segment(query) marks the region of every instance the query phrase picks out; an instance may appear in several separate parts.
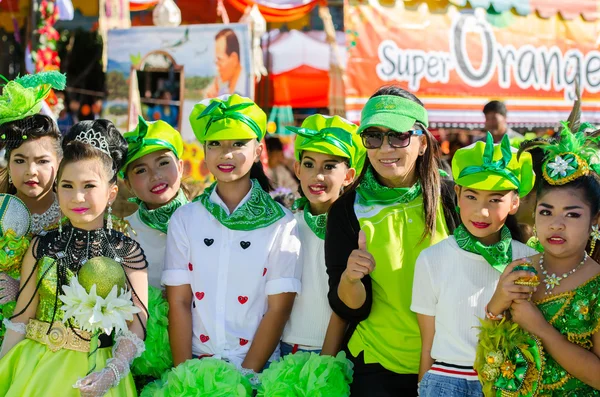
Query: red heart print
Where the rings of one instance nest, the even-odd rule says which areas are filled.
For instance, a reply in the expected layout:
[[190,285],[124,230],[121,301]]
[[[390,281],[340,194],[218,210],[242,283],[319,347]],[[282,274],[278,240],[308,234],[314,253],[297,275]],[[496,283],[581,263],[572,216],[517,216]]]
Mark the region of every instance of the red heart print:
[[242,346],[246,345],[248,342],[248,340],[240,338],[239,343]]
[[267,272],[267,268],[264,268],[263,271],[263,278],[265,276]]
[[196,292],[195,295],[198,300],[202,300],[204,298],[205,294],[204,292]]
[[191,271],[193,271],[193,266],[190,262],[188,265],[188,269]]
[[201,342],[204,343],[205,343],[210,339],[208,335],[201,334],[200,337]]
[[248,297],[246,296],[238,296],[238,300],[240,304],[244,304],[248,301]]

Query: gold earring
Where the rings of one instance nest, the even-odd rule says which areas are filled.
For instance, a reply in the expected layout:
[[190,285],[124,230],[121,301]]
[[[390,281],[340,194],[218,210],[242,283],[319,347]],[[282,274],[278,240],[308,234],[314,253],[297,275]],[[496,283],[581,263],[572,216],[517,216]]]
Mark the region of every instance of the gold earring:
[[592,231],[590,235],[591,236],[590,251],[589,255],[591,256],[593,254],[596,244],[597,240],[600,240],[600,229],[598,225],[593,225],[592,227]]

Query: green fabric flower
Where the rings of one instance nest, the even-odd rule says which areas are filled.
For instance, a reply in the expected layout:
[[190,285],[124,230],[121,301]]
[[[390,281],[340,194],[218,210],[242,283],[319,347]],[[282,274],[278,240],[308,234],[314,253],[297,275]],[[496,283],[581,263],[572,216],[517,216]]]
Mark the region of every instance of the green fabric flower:
[[151,383],[145,387],[140,396],[142,397],[200,396],[223,397],[250,397],[252,393],[252,388],[249,382],[236,368],[233,364],[214,358],[205,358],[201,359],[191,359],[179,365],[162,376],[161,380]]
[[261,384],[258,390],[257,397],[303,397],[312,396],[345,397],[350,395],[350,389],[349,385],[352,381],[353,374],[352,363],[346,357],[344,352],[340,352],[336,357],[330,356],[322,356],[315,353],[300,352],[295,354],[291,354],[274,363],[260,375]]

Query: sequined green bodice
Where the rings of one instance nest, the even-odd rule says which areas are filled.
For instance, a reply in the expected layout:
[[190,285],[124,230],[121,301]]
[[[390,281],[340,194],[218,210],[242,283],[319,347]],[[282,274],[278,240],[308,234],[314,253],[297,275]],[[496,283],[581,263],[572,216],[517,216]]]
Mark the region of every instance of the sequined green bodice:
[[[535,302],[546,319],[551,324],[572,342],[588,350],[592,348],[592,336],[600,330],[600,274],[573,290]],[[589,397],[600,396],[600,390],[595,390],[568,374],[546,351],[542,379],[542,391],[539,396]]]
[[[42,281],[38,290],[39,298],[39,302],[36,313],[36,319],[40,321],[50,322],[52,321],[54,309],[56,301],[57,281],[58,282],[56,261],[47,257],[43,257],[38,262],[38,282]],[[63,321],[63,311],[58,309],[54,318],[54,321]],[[73,275],[72,270],[66,269],[67,277],[69,281]],[[59,309],[61,305],[61,300],[57,300]]]

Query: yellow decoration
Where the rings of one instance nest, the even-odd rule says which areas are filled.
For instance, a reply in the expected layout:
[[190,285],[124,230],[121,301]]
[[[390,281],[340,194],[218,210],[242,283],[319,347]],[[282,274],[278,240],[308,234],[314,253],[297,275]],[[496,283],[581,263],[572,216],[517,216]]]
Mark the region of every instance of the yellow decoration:
[[266,129],[269,134],[272,134],[276,132],[277,130],[277,124],[273,121],[269,121],[267,124],[267,125]]
[[89,293],[92,286],[96,284],[96,291],[97,295],[106,298],[115,284],[118,289],[117,293],[126,286],[126,277],[121,264],[113,259],[106,257],[96,257],[88,260],[79,270],[78,277],[79,282],[86,290]]
[[[590,171],[590,167],[586,161],[576,154],[571,152],[563,152],[545,161],[542,168],[543,170],[543,177],[549,184],[554,185],[563,185],[568,183],[582,176],[588,175]],[[576,172],[568,176],[558,179],[554,179],[548,174],[547,169],[547,164],[552,161],[557,157],[563,157],[567,155],[571,155],[576,159],[578,166]]]
[[497,350],[499,351],[491,352],[487,355],[486,360],[487,364],[494,368],[500,367],[501,365],[504,361],[504,356],[501,351]]
[[508,379],[510,379],[514,378],[514,373],[516,369],[516,365],[511,362],[512,361],[506,360],[501,366],[501,370],[502,376]]
[[485,379],[489,381],[493,381],[497,379],[499,377],[500,373],[499,369],[498,368],[494,368],[490,365],[484,365],[481,373]]

